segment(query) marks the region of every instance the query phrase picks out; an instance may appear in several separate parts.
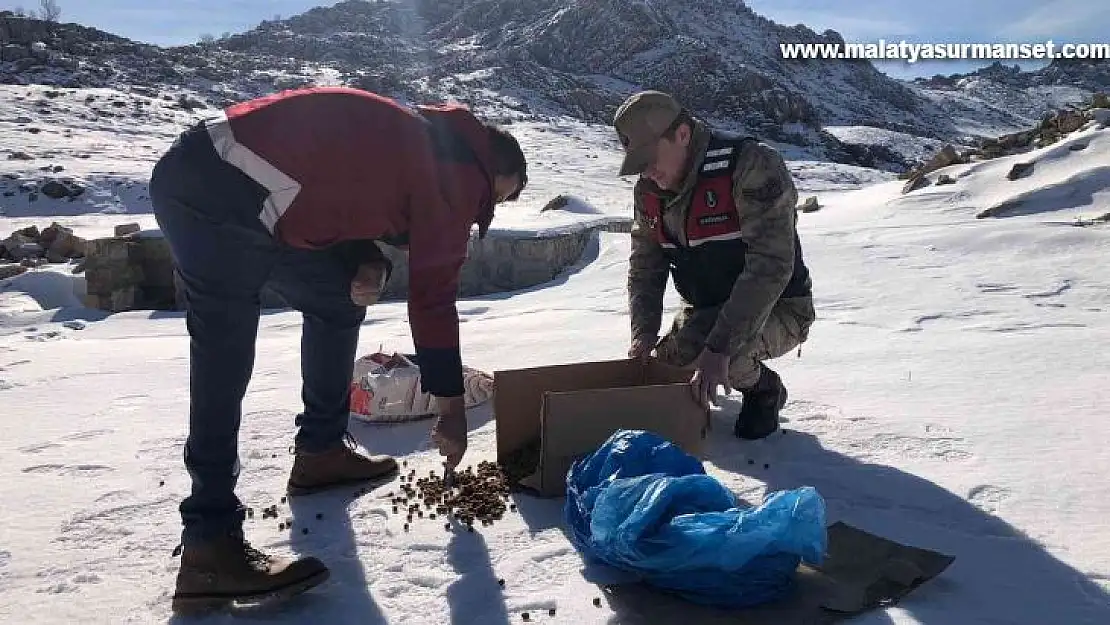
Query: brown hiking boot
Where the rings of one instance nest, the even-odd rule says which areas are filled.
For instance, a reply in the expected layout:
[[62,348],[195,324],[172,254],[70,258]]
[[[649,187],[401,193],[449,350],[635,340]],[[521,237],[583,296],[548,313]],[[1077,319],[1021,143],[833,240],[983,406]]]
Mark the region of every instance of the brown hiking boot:
[[388,481],[398,472],[398,464],[395,459],[389,456],[367,456],[356,451],[357,443],[351,435],[347,434],[344,439],[344,444],[321,453],[310,453],[298,450],[287,486],[287,493],[292,496],[312,494],[340,486],[367,483],[378,483]]
[[172,603],[173,612],[180,614],[195,614],[229,607],[237,603],[248,604],[259,603],[267,599],[287,599],[303,592],[327,580],[330,574],[326,566],[317,558],[307,557],[295,560],[282,559],[262,553],[242,539],[229,536],[199,545],[184,547],[181,552],[181,562]]

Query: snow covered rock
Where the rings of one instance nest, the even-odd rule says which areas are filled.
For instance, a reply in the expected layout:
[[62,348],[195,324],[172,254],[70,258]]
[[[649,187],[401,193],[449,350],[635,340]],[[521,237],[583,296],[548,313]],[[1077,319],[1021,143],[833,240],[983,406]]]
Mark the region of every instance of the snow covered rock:
[[1012,181],[1020,179],[1032,174],[1035,164],[1032,162],[1023,162],[1021,163],[1015,163],[1007,175],[1007,179]]

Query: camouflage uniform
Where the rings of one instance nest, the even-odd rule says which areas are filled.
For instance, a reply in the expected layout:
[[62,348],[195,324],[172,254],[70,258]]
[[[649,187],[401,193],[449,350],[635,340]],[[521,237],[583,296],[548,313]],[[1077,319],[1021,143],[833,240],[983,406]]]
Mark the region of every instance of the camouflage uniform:
[[[764,369],[760,362],[784,355],[806,341],[815,316],[808,271],[802,264],[796,228],[797,191],[781,156],[772,148],[755,140],[739,143],[731,184],[733,200],[739,215],[739,237],[745,245],[743,268],[732,285],[730,295],[719,305],[698,307],[689,302],[675,318],[669,333],[656,346],[657,357],[674,365],[692,369],[700,352],[707,347],[715,353],[730,354],[729,380],[732,387],[743,391],[755,387]],[[673,266],[643,210],[647,194],[657,195],[663,229],[680,249],[688,242],[687,215],[713,133],[704,123],[694,118],[690,169],[679,190],[666,194],[650,181],[641,177],[634,190],[634,219],[628,285],[632,338],[658,336],[662,322],[663,297]]]

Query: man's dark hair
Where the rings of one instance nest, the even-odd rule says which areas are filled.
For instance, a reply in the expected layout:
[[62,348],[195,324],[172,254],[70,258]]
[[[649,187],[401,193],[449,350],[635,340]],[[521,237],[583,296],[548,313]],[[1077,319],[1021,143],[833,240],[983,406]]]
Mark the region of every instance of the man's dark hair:
[[505,200],[515,201],[527,183],[527,161],[518,141],[508,131],[493,125],[487,125],[490,137],[494,174],[498,176],[509,176],[518,175],[521,183],[517,190]]

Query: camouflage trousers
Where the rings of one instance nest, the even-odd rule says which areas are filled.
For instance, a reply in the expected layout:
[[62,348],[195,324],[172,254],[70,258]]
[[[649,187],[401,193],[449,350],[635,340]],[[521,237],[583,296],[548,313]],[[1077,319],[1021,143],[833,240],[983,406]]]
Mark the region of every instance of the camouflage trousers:
[[[786,354],[806,341],[811,327],[816,318],[812,297],[782,298],[774,306],[755,342],[742,352],[730,355],[729,382],[733,389],[740,390],[751,388],[759,379],[761,361],[777,358]],[[696,359],[703,349],[707,337],[716,323],[718,308],[697,309],[686,307],[676,315],[670,331],[656,346],[656,357],[672,366],[693,370]]]

